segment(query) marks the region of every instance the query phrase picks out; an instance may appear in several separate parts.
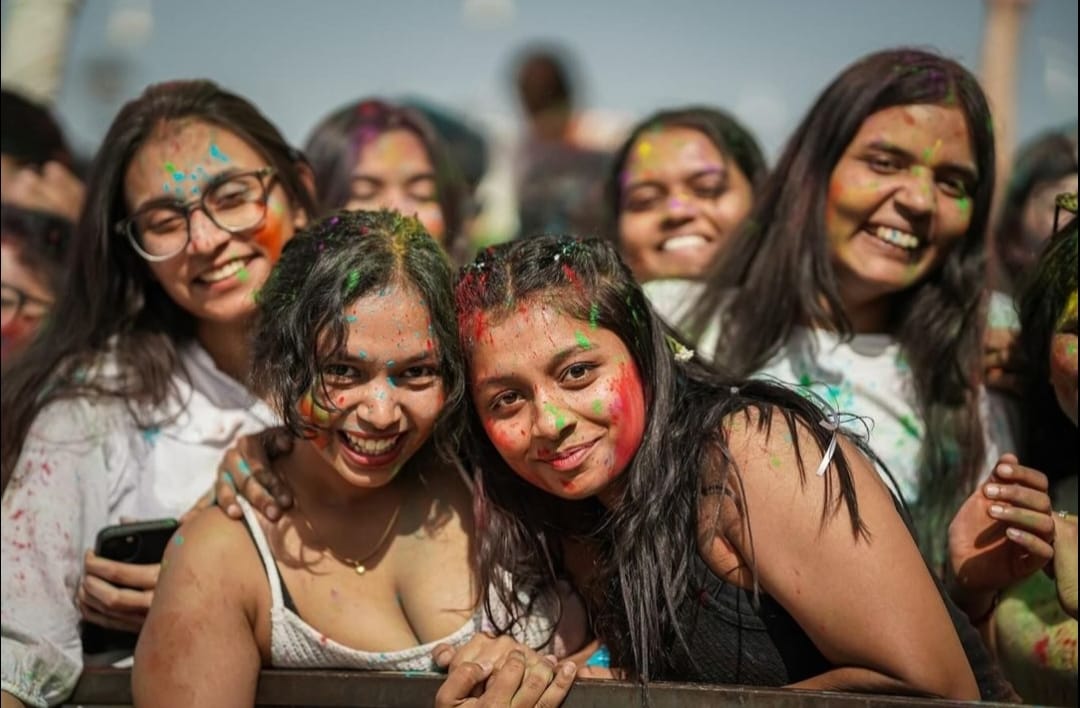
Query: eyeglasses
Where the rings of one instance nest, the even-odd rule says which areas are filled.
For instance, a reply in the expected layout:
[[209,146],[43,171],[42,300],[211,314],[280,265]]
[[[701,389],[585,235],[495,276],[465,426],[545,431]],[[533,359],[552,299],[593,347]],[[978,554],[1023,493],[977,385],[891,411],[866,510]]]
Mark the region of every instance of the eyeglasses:
[[15,286],[0,282],[0,326],[6,326],[21,314],[32,319],[39,319],[47,315],[52,306],[53,302],[29,295]]
[[242,233],[258,227],[265,217],[270,185],[275,177],[275,168],[265,167],[258,170],[233,174],[211,183],[200,196],[185,203],[152,205],[136,212],[116,225],[116,232],[126,235],[134,249],[145,259],[152,262],[164,261],[182,252],[191,240],[191,214],[200,209],[218,227],[232,234]]

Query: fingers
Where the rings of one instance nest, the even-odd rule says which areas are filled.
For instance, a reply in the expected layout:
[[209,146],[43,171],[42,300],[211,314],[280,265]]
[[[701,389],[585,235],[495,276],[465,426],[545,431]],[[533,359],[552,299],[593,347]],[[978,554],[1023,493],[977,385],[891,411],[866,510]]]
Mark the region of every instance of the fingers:
[[554,662],[549,662],[546,658],[534,653],[530,657],[521,652],[512,652],[506,663],[511,662],[511,657],[515,658],[519,655],[525,660],[525,672],[513,696],[511,703],[512,708],[518,708],[535,706],[555,677]]
[[436,665],[441,668],[448,668],[451,664],[456,652],[454,648],[449,644],[445,643],[439,643],[433,648],[432,653],[433,659]]
[[1020,465],[1015,456],[1010,453],[1002,455],[994,470],[994,475],[1003,480],[1046,492],[1049,488],[1049,482],[1047,476],[1038,470]]
[[526,659],[524,653],[515,650],[508,655],[501,668],[496,668],[491,677],[488,681],[483,696],[483,702],[488,705],[505,706],[510,705],[522,682],[526,672]]
[[436,708],[447,708],[476,703],[468,698],[491,674],[494,667],[490,664],[479,664],[471,662],[466,662],[452,669],[436,694],[435,703]]
[[211,490],[202,495],[192,507],[181,515],[178,521],[181,526],[190,520],[200,511],[214,505],[216,501],[216,493],[214,489]]
[[989,499],[996,502],[1007,502],[1014,506],[1049,514],[1051,510],[1051,502],[1047,492],[1016,484],[1003,484],[991,482],[984,485],[983,494]]
[[[554,679],[548,686],[535,704],[537,708],[554,708],[562,703],[574,682],[578,669],[573,661],[566,661],[556,665],[554,673]],[[518,705],[515,699],[514,706]]]
[[[1032,556],[1032,561],[1045,561],[1054,557],[1053,546],[1043,538],[1035,534],[1011,526],[1006,531],[1006,535],[1010,541],[1019,546]],[[1039,568],[1039,563],[1034,562],[1029,564]]]
[[1047,539],[1054,539],[1054,524],[1053,517],[1045,513],[1015,507],[1001,503],[994,503],[989,508],[987,513],[993,518],[1013,528],[1017,528],[1040,536]]
[[85,555],[85,575],[103,580],[113,585],[140,590],[151,590],[155,588],[160,570],[160,564],[133,564],[116,561],[100,557],[88,550]]
[[84,603],[80,602],[80,610],[84,620],[106,628],[128,632],[135,634],[139,633],[145,621],[145,616],[137,616],[123,615],[115,616],[105,614]]

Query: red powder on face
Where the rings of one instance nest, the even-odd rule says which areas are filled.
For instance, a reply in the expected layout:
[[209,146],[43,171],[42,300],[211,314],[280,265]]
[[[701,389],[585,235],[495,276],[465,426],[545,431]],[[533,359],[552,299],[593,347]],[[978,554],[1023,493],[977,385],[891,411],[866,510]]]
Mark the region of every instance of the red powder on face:
[[615,443],[615,456],[609,476],[614,478],[623,472],[637,451],[642,442],[645,426],[645,406],[643,385],[636,366],[632,361],[620,363],[619,373],[613,384],[613,400],[610,410],[613,424],[618,426]]
[[283,226],[281,215],[275,212],[269,205],[262,225],[252,236],[253,241],[264,250],[268,259],[272,265],[276,264],[280,257],[284,245]]

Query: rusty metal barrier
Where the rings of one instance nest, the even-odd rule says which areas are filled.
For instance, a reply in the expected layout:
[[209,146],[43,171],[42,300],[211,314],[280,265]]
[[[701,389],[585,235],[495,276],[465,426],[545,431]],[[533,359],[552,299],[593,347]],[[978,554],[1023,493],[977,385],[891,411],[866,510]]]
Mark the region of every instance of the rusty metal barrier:
[[[263,670],[259,678],[255,706],[284,707],[418,708],[431,705],[443,678],[438,674],[291,670]],[[656,683],[650,686],[650,701],[655,708],[715,708],[728,706],[774,708],[859,708],[907,706],[945,707],[977,705],[961,702],[860,694],[692,684]],[[117,708],[132,706],[130,669],[87,669],[67,704],[89,708]],[[631,682],[584,680],[576,682],[564,704],[566,708],[602,708],[641,705],[640,688]],[[979,706],[1002,706],[1006,704],[979,703]]]

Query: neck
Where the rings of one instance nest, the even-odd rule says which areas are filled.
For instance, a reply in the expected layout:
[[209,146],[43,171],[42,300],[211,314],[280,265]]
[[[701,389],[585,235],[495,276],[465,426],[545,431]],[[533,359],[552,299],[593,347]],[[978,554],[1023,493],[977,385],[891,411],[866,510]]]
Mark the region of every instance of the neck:
[[844,312],[855,334],[891,334],[891,296],[878,293],[859,292],[857,287],[848,286],[841,282],[839,288],[840,297],[843,304]]
[[217,368],[239,382],[247,382],[250,349],[249,338],[250,319],[241,323],[231,322],[214,322],[201,319],[196,326],[196,338],[213,360]]

